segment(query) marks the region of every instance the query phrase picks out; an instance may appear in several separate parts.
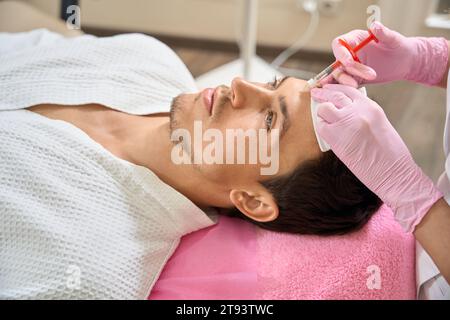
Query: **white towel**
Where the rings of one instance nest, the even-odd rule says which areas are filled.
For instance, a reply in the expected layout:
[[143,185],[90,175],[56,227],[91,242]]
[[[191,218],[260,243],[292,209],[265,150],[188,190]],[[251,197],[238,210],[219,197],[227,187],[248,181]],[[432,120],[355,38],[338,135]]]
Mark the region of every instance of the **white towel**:
[[[167,112],[173,98],[181,93],[197,91],[194,79],[177,55],[163,43],[151,37],[140,34],[130,34],[104,38],[97,38],[89,35],[73,38],[64,38],[48,31],[41,29],[26,34],[33,45],[28,44],[21,47],[26,38],[23,34],[0,34],[0,46],[15,49],[0,53],[0,110],[8,110],[21,109],[44,102],[57,104],[80,105],[95,102],[127,113],[141,115],[162,112]],[[12,41],[16,42],[14,46],[8,45]],[[15,40],[18,36],[21,41]]]

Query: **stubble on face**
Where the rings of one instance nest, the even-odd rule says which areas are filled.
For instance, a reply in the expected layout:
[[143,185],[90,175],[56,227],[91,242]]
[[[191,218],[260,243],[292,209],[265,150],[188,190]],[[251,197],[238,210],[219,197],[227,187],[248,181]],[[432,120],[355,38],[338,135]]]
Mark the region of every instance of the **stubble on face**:
[[232,93],[230,89],[226,86],[222,85],[217,88],[217,89],[220,93],[218,100],[215,104],[212,117],[210,122],[216,122],[220,121],[222,115],[227,103],[231,103],[232,97]]
[[172,136],[172,134],[176,129],[180,128],[179,121],[180,114],[182,109],[182,102],[184,94],[182,94],[172,99],[170,109],[170,113],[169,117],[170,121],[169,123],[170,127],[170,133]]
[[[174,147],[175,147],[181,144],[181,147],[184,153],[190,157],[190,163],[194,165],[194,160],[193,155],[191,151],[191,143],[188,139],[184,139],[182,135],[179,136],[179,140],[173,139],[173,135],[176,130],[187,130],[187,128],[182,128],[182,121],[180,120],[183,115],[183,107],[188,103],[184,101],[188,94],[181,94],[173,99],[170,108],[169,119],[170,135],[170,139]],[[199,96],[195,98],[194,102],[194,106],[199,98],[200,94]]]
[[[171,103],[169,115],[169,119],[170,135],[173,146],[177,146],[181,144],[181,147],[186,154],[191,158],[191,163],[195,168],[197,166],[194,161],[194,156],[191,149],[192,145],[192,141],[185,141],[181,135],[178,140],[172,140],[173,133],[177,130],[188,130],[188,128],[183,128],[183,123],[182,118],[187,110],[190,103],[192,103],[191,109],[195,107],[200,99],[202,99],[202,95],[200,92],[192,101],[189,97],[189,94],[181,94],[173,99]],[[231,103],[231,89],[225,86],[221,86],[216,89],[221,90],[217,102],[214,102],[214,110],[213,114],[208,121],[209,123],[219,122],[226,107],[227,103]]]

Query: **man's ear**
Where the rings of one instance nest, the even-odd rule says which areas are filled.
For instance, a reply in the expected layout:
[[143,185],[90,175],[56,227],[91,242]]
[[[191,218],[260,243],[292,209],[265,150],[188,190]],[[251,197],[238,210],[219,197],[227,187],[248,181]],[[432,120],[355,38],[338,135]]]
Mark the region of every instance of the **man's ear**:
[[279,214],[279,210],[277,205],[272,196],[266,189],[262,187],[254,191],[246,190],[232,190],[229,195],[231,201],[237,209],[248,217],[256,221],[261,222],[269,222],[275,220]]

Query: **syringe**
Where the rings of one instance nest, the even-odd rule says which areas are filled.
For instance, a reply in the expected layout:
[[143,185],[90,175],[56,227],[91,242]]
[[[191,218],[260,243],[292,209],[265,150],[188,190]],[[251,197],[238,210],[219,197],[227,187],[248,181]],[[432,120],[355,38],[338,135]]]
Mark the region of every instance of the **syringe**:
[[[345,40],[341,39],[338,40],[340,44],[346,48],[350,52],[352,56],[355,61],[360,62],[359,57],[358,59],[357,52],[359,51],[372,41],[379,42],[379,41],[370,29],[369,32],[369,36],[359,44],[356,47],[352,48]],[[340,61],[336,61],[314,77],[307,82],[308,86],[312,88],[316,87],[321,81],[330,75],[333,71],[342,66],[342,64]]]

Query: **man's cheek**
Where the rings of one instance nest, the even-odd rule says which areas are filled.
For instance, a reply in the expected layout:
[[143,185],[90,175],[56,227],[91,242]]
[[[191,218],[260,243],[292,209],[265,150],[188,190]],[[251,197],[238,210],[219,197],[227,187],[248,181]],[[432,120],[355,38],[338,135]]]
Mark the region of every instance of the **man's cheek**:
[[230,178],[231,180],[235,175],[233,166],[225,165],[220,165],[214,164],[210,165],[206,164],[204,164],[198,167],[198,168],[205,178],[207,180],[221,183],[226,184],[228,183]]

